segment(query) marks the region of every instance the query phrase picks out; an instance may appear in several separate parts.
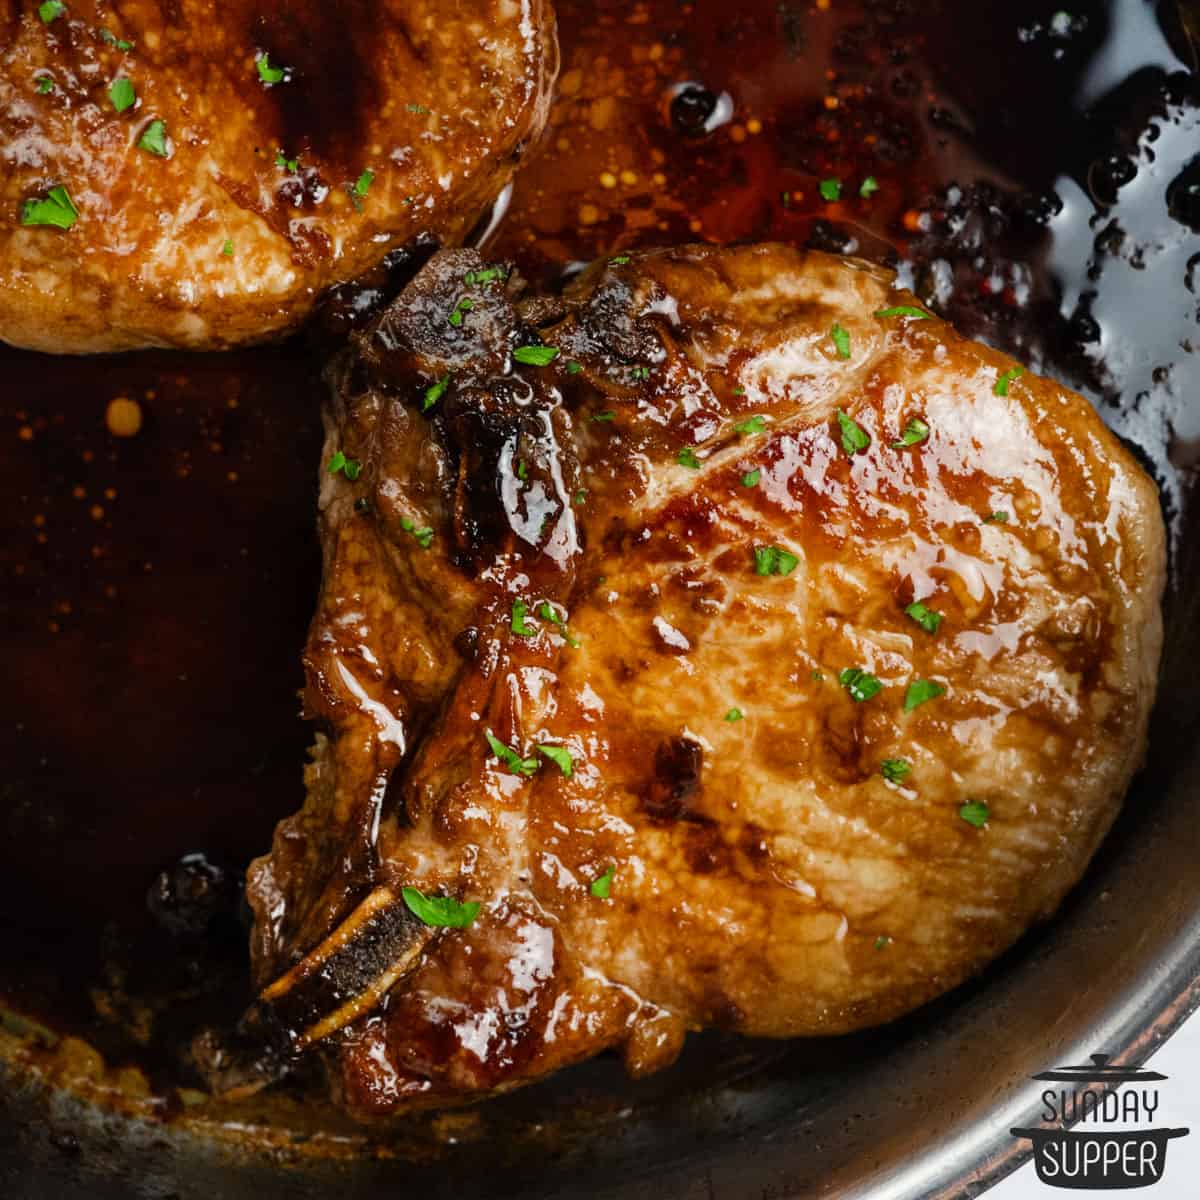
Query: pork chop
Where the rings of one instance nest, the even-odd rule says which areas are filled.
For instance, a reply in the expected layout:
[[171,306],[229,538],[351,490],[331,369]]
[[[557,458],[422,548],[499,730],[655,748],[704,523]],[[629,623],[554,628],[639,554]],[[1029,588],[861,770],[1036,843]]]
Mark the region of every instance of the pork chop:
[[670,1063],[688,1031],[711,1026],[771,1037],[836,1034],[891,1020],[968,979],[1062,901],[1107,831],[1143,754],[1159,656],[1165,540],[1155,488],[1081,397],[956,334],[878,267],[769,244],[745,249],[679,248],[596,263],[560,297],[528,297],[470,251],[441,253],[333,367],[320,503],[326,573],[306,657],[308,711],[324,725],[308,773],[308,800],[249,873],[259,998],[250,1025],[271,1030],[289,1055],[321,1054],[341,1102],[363,1118],[484,1096],[615,1046],[635,1075]]
[[80,353],[157,346],[221,348],[280,335],[304,319],[325,289],[361,274],[421,236],[457,244],[505,185],[523,148],[543,126],[558,58],[549,0],[343,0],[281,0],[273,5],[237,0],[52,0],[7,6],[0,67],[0,340],[43,351]]

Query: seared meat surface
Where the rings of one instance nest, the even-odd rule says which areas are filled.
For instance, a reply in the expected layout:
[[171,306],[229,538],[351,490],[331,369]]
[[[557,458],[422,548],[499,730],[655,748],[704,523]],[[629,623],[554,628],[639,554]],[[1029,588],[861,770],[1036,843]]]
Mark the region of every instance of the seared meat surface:
[[[321,1053],[341,1102],[364,1118],[501,1091],[613,1046],[636,1074],[670,1063],[687,1031],[710,1025],[766,1036],[828,1035],[892,1019],[969,977],[1061,902],[1105,834],[1142,754],[1160,647],[1163,532],[1155,489],[1082,399],[931,318],[880,269],[819,254],[767,247],[655,251],[593,266],[560,297],[525,297],[471,252],[443,252],[333,367],[320,504],[326,574],[307,652],[307,708],[325,727],[308,770],[308,800],[249,874],[259,1001],[252,1024],[272,1028],[289,1053]],[[454,900],[446,928],[401,889]]]
[[0,59],[0,340],[55,353],[121,350],[151,345],[217,349],[281,334],[304,319],[324,289],[357,276],[423,234],[451,244],[461,240],[507,182],[522,150],[544,124],[557,57],[550,0],[289,0],[265,5],[241,0],[73,0],[7,6]]

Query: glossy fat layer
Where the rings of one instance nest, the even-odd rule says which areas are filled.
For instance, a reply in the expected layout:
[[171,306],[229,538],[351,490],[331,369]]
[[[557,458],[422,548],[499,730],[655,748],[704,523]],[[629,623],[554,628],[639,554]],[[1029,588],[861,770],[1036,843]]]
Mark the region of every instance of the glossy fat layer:
[[[683,248],[593,267],[564,302],[532,300],[513,310],[500,285],[466,286],[473,255],[439,255],[338,371],[327,446],[365,464],[357,482],[323,473],[324,589],[309,648],[309,706],[333,730],[311,766],[309,802],[250,874],[260,982],[274,980],[346,917],[366,886],[410,886],[481,902],[475,924],[441,933],[378,1010],[330,1042],[338,1094],[363,1116],[506,1088],[617,1044],[636,1073],[670,1062],[686,1030],[712,1024],[765,1036],[826,1035],[892,1019],[970,976],[1060,902],[1108,829],[1143,750],[1160,646],[1163,533],[1155,489],[1081,398],[1029,373],[998,385],[1015,364],[935,320],[877,314],[915,300],[874,267],[777,246],[730,250]],[[514,773],[488,749],[486,729],[525,758],[539,745],[567,747],[575,764],[569,779],[547,758],[530,778]],[[509,352],[534,324],[560,354],[548,367],[514,365]],[[879,694],[857,703],[838,679],[850,667],[878,677]],[[755,550],[770,546],[795,558],[790,574],[757,574]],[[863,453],[846,453],[838,409],[871,439]],[[912,682],[935,682],[945,693],[906,712]],[[428,416],[419,411],[425,387],[447,373],[451,383]],[[904,612],[916,600],[943,616],[932,634]],[[929,426],[924,442],[894,446],[914,418]],[[463,293],[476,302],[460,329],[446,319]],[[898,783],[880,774],[888,758],[912,766]],[[966,804],[987,805],[983,828],[960,815]],[[611,868],[607,899],[590,887]]]
[[[33,3],[10,6],[0,40],[0,340],[54,353],[129,349],[147,345],[218,348],[280,334],[306,317],[322,290],[362,273],[423,233],[451,243],[461,238],[505,184],[523,147],[542,128],[557,60],[550,5],[542,0],[340,0],[336,3],[294,0],[264,5],[231,0],[125,0],[112,5],[76,0],[47,25]],[[66,187],[79,213],[71,230],[20,225],[22,205],[57,185]],[[166,159],[138,147],[153,121],[166,124]],[[125,78],[136,88],[137,104],[119,114],[110,98],[111,86]],[[287,72],[280,82],[264,83],[256,61],[265,54],[267,69]]]

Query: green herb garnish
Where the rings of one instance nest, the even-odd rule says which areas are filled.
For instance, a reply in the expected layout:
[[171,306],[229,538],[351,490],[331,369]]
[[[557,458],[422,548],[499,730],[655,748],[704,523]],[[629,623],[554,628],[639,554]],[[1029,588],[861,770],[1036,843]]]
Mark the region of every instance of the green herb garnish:
[[168,154],[165,123],[161,120],[156,119],[148,125],[137,143],[138,147],[156,156],[166,158]]
[[485,733],[486,740],[494,755],[506,766],[510,773],[527,777],[531,776],[537,771],[539,764],[536,757],[524,758],[496,738],[489,728]]
[[736,396],[743,396],[747,393],[745,387],[739,385],[732,388],[732,394]]
[[911,772],[912,766],[906,759],[884,759],[880,765],[880,770],[884,779],[890,782],[897,783],[904,779]]
[[819,191],[822,198],[830,203],[840,199],[842,185],[840,180],[836,178],[830,178],[819,181]]
[[594,422],[611,422],[615,420],[616,413],[611,410],[607,410],[595,414],[590,418]]
[[400,523],[403,530],[411,534],[423,549],[429,549],[435,533],[431,527],[418,528],[410,518],[403,518]]
[[750,488],[757,486],[761,478],[761,469],[755,469],[742,475],[740,482],[743,487]]
[[427,411],[435,405],[444,394],[449,386],[450,374],[447,373],[428,388],[423,395],[422,411]]
[[360,200],[366,196],[374,180],[375,176],[373,172],[369,169],[364,169],[352,187],[352,195],[356,198]]
[[48,25],[57,19],[66,15],[67,11],[65,4],[60,0],[43,0],[38,9],[39,16],[43,23]]
[[119,38],[106,28],[101,28],[98,32],[102,41],[108,45],[122,52],[127,52],[133,49],[133,43],[129,41]]
[[115,110],[119,113],[123,112],[132,107],[136,102],[136,93],[133,83],[127,78],[119,78],[110,85],[109,92],[109,98]]
[[1025,373],[1025,367],[1017,366],[1005,372],[998,377],[993,390],[996,396],[1005,397],[1009,396],[1009,384]]
[[465,928],[471,925],[480,911],[480,903],[474,901],[462,903],[449,897],[427,896],[416,888],[407,886],[401,889],[402,898],[409,910],[428,926],[451,928]]
[[913,319],[932,319],[932,315],[920,308],[912,306],[897,306],[876,311],[874,317],[884,319],[898,317],[907,317]]
[[744,719],[744,714],[740,708],[733,707],[728,710],[724,716],[725,722],[733,723]]
[[537,748],[538,752],[557,766],[564,777],[571,778],[573,773],[574,761],[572,755],[565,747],[539,744]]
[[538,616],[558,627],[561,634],[570,646],[577,649],[580,643],[569,634],[567,620],[558,613],[548,601],[542,601],[537,608]]
[[882,684],[876,677],[859,668],[849,668],[840,672],[838,678],[840,684],[844,687],[855,702],[860,703],[870,700],[882,690]]
[[755,574],[761,576],[785,576],[794,571],[799,562],[798,557],[776,546],[770,545],[754,548]]
[[299,157],[293,158],[287,158],[282,149],[278,149],[274,161],[276,166],[289,172],[294,173],[299,169]]
[[830,330],[830,336],[835,346],[839,358],[845,360],[851,358],[851,341],[849,333],[839,323],[835,323]]
[[905,613],[917,623],[926,632],[930,634],[936,634],[943,619],[943,615],[927,608],[923,603],[915,602],[904,608]]
[[859,189],[859,195],[863,198],[868,198],[880,189],[880,185],[874,176],[868,176],[862,182]]
[[474,305],[472,300],[467,297],[461,297],[448,318],[449,324],[457,328],[463,325],[465,313],[473,309]]
[[581,364],[575,361],[569,361],[566,365],[566,371],[570,374],[574,375],[580,373],[583,369]]
[[619,256],[610,259],[609,264],[613,266],[618,266],[627,264],[630,260],[630,256]]
[[406,110],[411,113],[425,115],[429,114],[430,110],[428,107],[418,103],[410,103],[406,105]]
[[906,692],[904,703],[904,712],[910,712],[925,703],[941,696],[946,693],[946,688],[936,682],[924,680],[918,680],[911,683]]
[[513,357],[517,362],[528,365],[545,366],[552,362],[559,353],[558,348],[547,346],[524,346],[516,348],[513,352]]
[[766,427],[766,419],[760,415],[755,415],[741,422],[735,423],[734,428],[737,433],[744,436],[756,434],[764,431]]
[[347,479],[354,481],[358,479],[361,473],[362,465],[358,460],[348,458],[340,449],[331,458],[328,464],[327,469],[330,474],[337,474],[341,472]]
[[987,803],[977,801],[966,803],[959,808],[959,817],[977,829],[985,826],[989,820],[990,812]]
[[1009,519],[1009,514],[1004,511],[994,511],[984,518],[984,523],[1007,523]]
[[880,951],[886,948],[892,941],[891,937],[887,935],[880,935],[874,940],[874,951]]
[[685,448],[679,451],[676,460],[680,465],[693,469],[700,469],[701,465],[701,461],[691,448]]
[[591,883],[590,890],[593,897],[604,899],[610,898],[610,889],[615,873],[615,866],[610,865],[604,872]]
[[507,278],[505,270],[501,267],[494,266],[467,273],[464,277],[464,283],[468,285],[480,285],[495,280],[502,280]]
[[871,438],[851,417],[839,408],[835,413],[841,432],[841,441],[844,451],[851,456],[855,454],[864,452],[871,446]]
[[78,211],[65,187],[61,185],[53,186],[44,198],[25,200],[21,212],[21,224],[25,226],[50,226],[64,230],[71,229],[78,215]]
[[918,418],[913,418],[907,424],[899,440],[892,443],[893,448],[906,448],[923,442],[929,437],[930,431],[929,426],[923,421]]
[[50,76],[39,76],[35,81],[35,86],[37,94],[45,95],[53,91],[55,86],[54,81]]
[[523,636],[532,636],[536,634],[537,630],[535,626],[529,624],[525,619],[528,609],[524,601],[518,599],[513,601],[511,609],[511,628],[514,633]]
[[234,253],[234,244],[232,240],[226,239],[222,247],[221,253],[223,256],[232,257]]
[[269,56],[265,51],[256,56],[255,61],[260,82],[267,85],[273,85],[284,81],[286,73],[286,68],[273,66],[270,62]]

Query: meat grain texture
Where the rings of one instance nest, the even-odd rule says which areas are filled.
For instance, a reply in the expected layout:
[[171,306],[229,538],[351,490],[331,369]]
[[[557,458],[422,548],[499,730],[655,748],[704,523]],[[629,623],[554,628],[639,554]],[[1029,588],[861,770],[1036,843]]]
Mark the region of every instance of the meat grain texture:
[[[1106,832],[1143,753],[1159,655],[1164,536],[1155,488],[1081,397],[1030,373],[1000,381],[1015,364],[931,317],[883,312],[918,302],[870,265],[772,245],[732,250],[684,247],[594,265],[560,298],[519,298],[471,252],[441,253],[333,367],[325,462],[340,452],[363,467],[356,480],[321,467],[324,582],[307,652],[307,709],[324,727],[308,770],[308,801],[249,874],[259,1009],[294,1052],[320,1053],[340,1101],[362,1118],[485,1096],[616,1046],[635,1075],[670,1064],[688,1031],[710,1026],[775,1037],[835,1034],[891,1020],[970,977],[1062,901]],[[404,907],[402,886],[481,905],[468,928],[430,928]],[[514,361],[514,348],[535,343],[558,349],[547,366]],[[882,685],[863,700],[840,680],[857,668]],[[916,601],[943,618],[932,633],[905,610]],[[917,681],[945,690],[913,708]],[[566,748],[571,774],[537,747]],[[884,778],[885,759],[910,764],[902,778]],[[914,419],[928,436],[901,446]],[[487,730],[516,756],[496,755]]]
[[[460,242],[508,181],[524,148],[542,130],[558,61],[550,0],[290,0],[264,5],[242,0],[71,0],[61,5],[8,5],[0,50],[0,341],[52,353],[112,351],[151,346],[216,349],[278,336],[299,324],[329,287],[353,279],[421,237]],[[23,213],[57,188],[63,188],[77,214],[69,228],[23,224]]]

